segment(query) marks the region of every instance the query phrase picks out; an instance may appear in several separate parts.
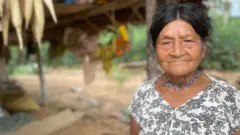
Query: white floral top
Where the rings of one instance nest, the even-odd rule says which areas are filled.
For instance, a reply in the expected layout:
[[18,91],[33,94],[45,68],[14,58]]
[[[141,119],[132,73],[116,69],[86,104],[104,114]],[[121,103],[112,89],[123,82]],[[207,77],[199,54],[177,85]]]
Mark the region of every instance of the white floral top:
[[230,135],[237,131],[240,127],[240,98],[239,91],[235,88],[225,82],[212,77],[211,76],[212,82],[208,87],[199,93],[187,102],[180,106],[181,107],[174,108],[166,101],[160,95],[155,89],[154,83],[156,79],[151,80],[144,83],[144,84],[137,88],[135,95],[134,95],[132,103],[129,107],[132,116],[141,127],[139,135]]

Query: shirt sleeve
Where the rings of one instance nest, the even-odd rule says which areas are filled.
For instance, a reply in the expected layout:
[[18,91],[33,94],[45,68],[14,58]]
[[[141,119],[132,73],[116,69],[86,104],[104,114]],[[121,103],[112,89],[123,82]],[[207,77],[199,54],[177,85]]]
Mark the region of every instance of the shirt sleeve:
[[231,135],[232,134],[240,130],[240,91],[235,88],[232,88],[232,89],[234,92],[233,99],[233,103],[230,107],[231,111],[230,115],[231,129],[232,127],[231,131]]
[[141,123],[141,98],[139,93],[141,93],[140,90],[142,89],[137,89],[132,99],[132,101],[129,106],[128,108],[131,114],[131,115],[135,121],[139,124]]

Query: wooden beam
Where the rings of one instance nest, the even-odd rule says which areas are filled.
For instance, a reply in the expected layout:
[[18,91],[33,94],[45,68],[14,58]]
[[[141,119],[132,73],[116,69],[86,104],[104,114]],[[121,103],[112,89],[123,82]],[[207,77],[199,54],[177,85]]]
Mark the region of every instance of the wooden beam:
[[114,25],[115,27],[116,23],[116,18],[113,16],[109,14],[111,13],[108,12],[103,13],[111,20],[112,25]]
[[140,14],[136,16],[142,21],[145,22],[144,16],[143,18],[142,16],[139,12],[138,10],[140,10],[138,9],[145,6],[145,2],[141,1],[136,4],[131,6],[131,8],[133,12],[128,19],[129,20],[131,20],[135,15],[137,11],[137,14]]
[[98,27],[89,20],[88,19],[84,19],[84,20],[94,31],[98,31]]
[[145,21],[144,17],[140,14],[137,8],[132,7],[133,12],[135,13],[138,18],[142,21]]
[[[89,9],[96,7],[95,5],[91,4],[54,4],[55,11],[59,19],[63,17],[69,16],[72,15],[86,11]],[[46,12],[46,18],[51,19],[51,16],[49,12]]]
[[[87,11],[85,11],[81,13],[68,17],[60,19],[58,25],[70,25],[76,21],[84,20],[86,18],[92,17],[97,15],[106,13],[106,12],[118,10],[129,7],[134,4],[143,0],[129,0],[122,2],[116,1],[110,2],[106,4],[100,6]],[[48,26],[45,27],[49,28],[52,28],[56,26],[54,23],[51,22],[50,21]]]
[[144,0],[140,0],[139,2],[131,6],[132,7],[138,9],[142,7],[145,7],[145,1]]

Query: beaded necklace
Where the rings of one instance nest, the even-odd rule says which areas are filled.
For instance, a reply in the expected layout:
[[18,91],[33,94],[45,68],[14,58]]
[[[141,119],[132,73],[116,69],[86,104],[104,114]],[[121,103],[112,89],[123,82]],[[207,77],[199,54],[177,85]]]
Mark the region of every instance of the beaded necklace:
[[165,86],[167,86],[169,88],[173,88],[177,91],[181,90],[182,89],[186,90],[197,80],[198,76],[198,71],[197,69],[194,75],[190,81],[186,83],[177,84],[175,83],[170,82],[167,78],[166,74],[164,74],[164,80]]

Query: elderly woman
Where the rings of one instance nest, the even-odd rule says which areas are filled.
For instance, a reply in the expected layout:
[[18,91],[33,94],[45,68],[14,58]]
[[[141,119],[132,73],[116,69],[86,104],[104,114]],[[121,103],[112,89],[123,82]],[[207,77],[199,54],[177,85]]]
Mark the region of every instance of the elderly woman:
[[188,3],[184,4],[161,5],[157,10],[150,29],[150,33],[153,43],[153,47],[155,48],[159,62],[165,72],[162,75],[144,83],[139,87],[137,89],[130,106],[131,116],[131,135],[216,135],[240,135],[238,131],[240,128],[240,102],[239,91],[234,87],[225,82],[205,74],[197,70],[200,63],[206,55],[207,47],[207,42],[210,36],[212,28],[210,19],[204,9],[192,3]]

